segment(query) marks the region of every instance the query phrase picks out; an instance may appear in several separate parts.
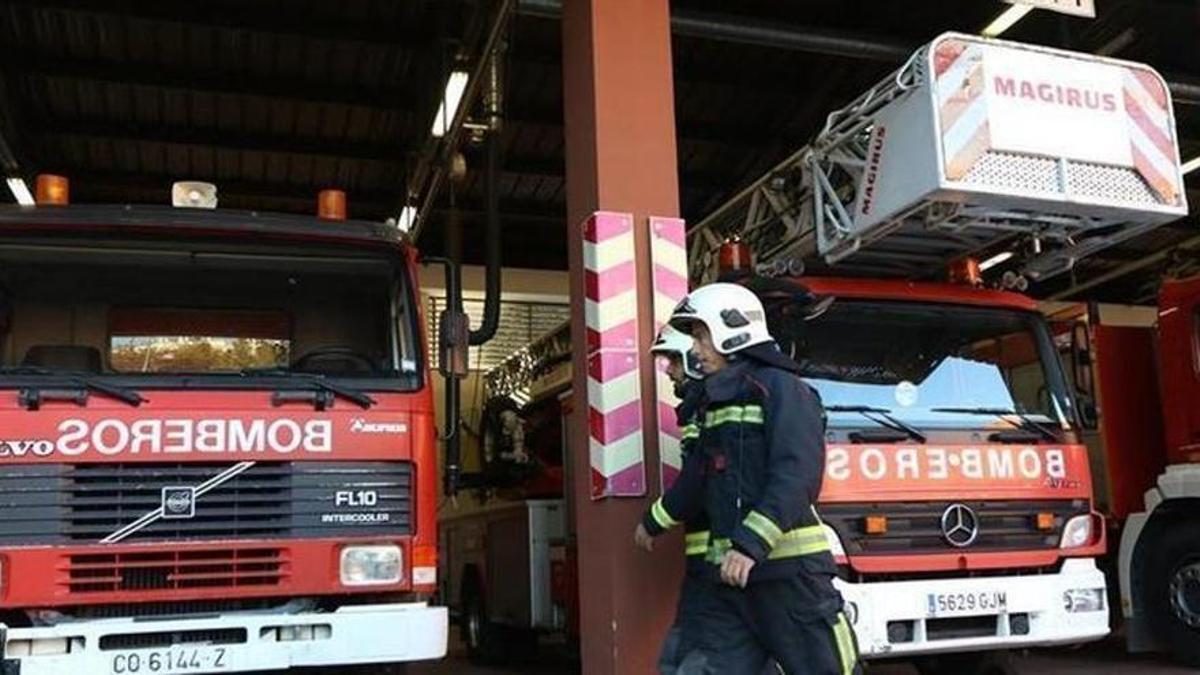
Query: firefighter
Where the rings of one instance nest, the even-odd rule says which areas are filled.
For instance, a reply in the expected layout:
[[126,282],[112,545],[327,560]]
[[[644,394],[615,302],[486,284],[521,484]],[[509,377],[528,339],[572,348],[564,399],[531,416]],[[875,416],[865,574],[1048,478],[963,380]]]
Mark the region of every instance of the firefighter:
[[854,637],[843,612],[843,599],[832,583],[837,569],[815,507],[824,471],[824,414],[817,394],[799,378],[799,366],[780,352],[768,330],[762,304],[753,292],[736,284],[716,283],[697,289],[683,300],[672,315],[671,325],[690,334],[705,377],[705,400],[699,444],[707,465],[702,496],[712,538],[706,556],[712,578],[721,581],[700,611],[696,636],[699,646],[686,656],[679,672],[759,675],[768,659],[773,657],[783,673],[820,675],[860,673]]
[[686,570],[680,593],[674,622],[666,637],[660,654],[659,669],[664,675],[676,672],[683,656],[694,648],[694,620],[709,582],[704,579],[706,569],[705,560],[709,538],[707,521],[700,500],[695,497],[701,494],[704,472],[703,458],[693,450],[699,434],[696,415],[700,407],[703,391],[700,372],[692,348],[692,337],[665,325],[651,348],[652,353],[666,359],[667,373],[674,384],[675,393],[680,402],[675,410],[677,424],[681,432],[682,465],[680,474],[672,485],[647,511],[635,531],[635,543],[648,551],[653,549],[653,538],[683,522],[685,533]]

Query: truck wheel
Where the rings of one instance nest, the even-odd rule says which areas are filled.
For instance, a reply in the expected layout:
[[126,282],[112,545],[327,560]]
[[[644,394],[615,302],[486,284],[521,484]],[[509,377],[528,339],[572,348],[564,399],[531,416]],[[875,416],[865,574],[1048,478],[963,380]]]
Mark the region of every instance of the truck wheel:
[[1013,662],[1012,653],[1005,651],[991,651],[966,653],[946,654],[923,658],[914,663],[920,675],[1018,675],[1018,671]]
[[1145,591],[1145,607],[1150,627],[1166,644],[1174,658],[1191,666],[1200,667],[1200,527],[1174,522],[1170,527],[1160,529],[1155,540],[1147,543],[1144,573],[1142,580]]
[[461,594],[461,638],[467,649],[469,659],[474,663],[487,665],[501,663],[507,659],[503,641],[499,633],[499,627],[488,620],[487,614],[481,587],[473,574],[463,582]]

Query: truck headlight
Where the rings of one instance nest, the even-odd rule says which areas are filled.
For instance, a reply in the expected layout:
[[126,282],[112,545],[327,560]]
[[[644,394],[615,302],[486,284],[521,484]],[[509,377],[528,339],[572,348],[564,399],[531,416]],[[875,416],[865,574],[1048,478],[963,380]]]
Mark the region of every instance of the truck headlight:
[[395,545],[368,545],[366,546],[348,546],[342,549],[340,560],[340,578],[343,585],[350,586],[396,584],[401,580],[402,554],[400,547]]
[[1089,513],[1072,517],[1064,527],[1060,543],[1060,548],[1073,548],[1085,546],[1091,543],[1093,536],[1093,518]]
[[1065,610],[1070,613],[1103,611],[1104,607],[1105,588],[1092,588],[1090,589],[1070,589],[1063,592],[1063,601]]

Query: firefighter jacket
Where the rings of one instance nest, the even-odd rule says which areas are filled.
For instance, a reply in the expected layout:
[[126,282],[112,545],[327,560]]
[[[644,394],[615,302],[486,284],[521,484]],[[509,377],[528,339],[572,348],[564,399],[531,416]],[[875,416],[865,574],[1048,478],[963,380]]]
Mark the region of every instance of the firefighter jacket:
[[831,578],[837,572],[815,505],[821,487],[825,461],[824,437],[825,421],[819,397],[798,375],[799,367],[769,343],[739,354],[727,367],[705,379],[706,405],[701,423],[700,447],[707,461],[702,500],[710,520],[712,539],[706,559],[717,567],[731,546],[757,561],[749,581],[790,577],[800,573]]
[[707,517],[701,498],[706,468],[705,456],[696,450],[700,432],[698,415],[703,407],[704,387],[700,381],[688,380],[681,386],[681,402],[675,409],[678,426],[681,432],[681,447],[682,463],[680,472],[675,481],[651,506],[643,516],[643,524],[649,534],[656,537],[679,523],[684,524],[688,574],[703,575],[706,571],[705,556],[708,550],[710,537]]

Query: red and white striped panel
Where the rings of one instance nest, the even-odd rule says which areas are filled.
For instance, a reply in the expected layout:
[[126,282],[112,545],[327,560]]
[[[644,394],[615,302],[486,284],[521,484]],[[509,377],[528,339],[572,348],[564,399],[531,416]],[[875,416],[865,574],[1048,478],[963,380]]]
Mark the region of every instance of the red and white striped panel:
[[938,44],[933,57],[946,179],[960,180],[990,147],[990,131],[988,123],[988,113],[984,91],[985,85],[982,52],[978,47],[958,40],[947,40]]
[[1178,182],[1178,161],[1167,92],[1161,80],[1149,72],[1136,68],[1126,68],[1123,79],[1123,96],[1129,127],[1134,167],[1160,200],[1167,204],[1175,205],[1179,203],[1180,192]]
[[[666,324],[675,307],[688,291],[688,284],[685,225],[683,220],[676,218],[649,217],[655,324],[656,333]],[[679,401],[674,394],[674,387],[663,366],[656,361],[656,387],[661,487],[664,491],[674,482],[681,468],[680,434],[674,410]]]
[[641,403],[639,353],[637,325],[637,279],[632,214],[596,212],[584,224],[585,316],[588,363],[587,391],[592,499],[613,496],[643,496],[646,490]]

